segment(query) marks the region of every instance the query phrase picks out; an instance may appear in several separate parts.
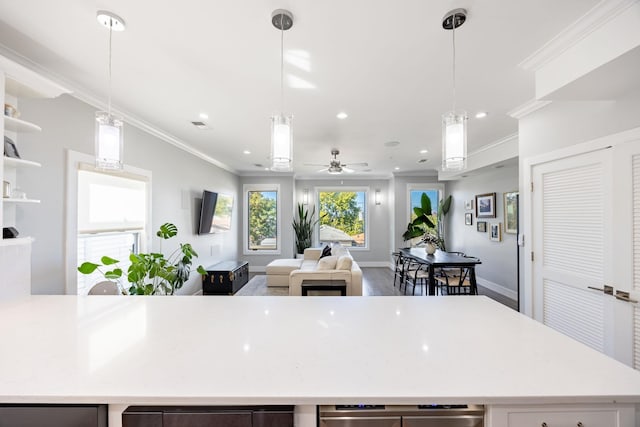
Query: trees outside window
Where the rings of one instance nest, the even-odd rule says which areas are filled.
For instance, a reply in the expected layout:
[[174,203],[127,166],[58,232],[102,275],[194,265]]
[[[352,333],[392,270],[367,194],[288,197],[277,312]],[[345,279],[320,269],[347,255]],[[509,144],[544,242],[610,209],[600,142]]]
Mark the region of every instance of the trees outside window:
[[367,212],[366,207],[367,191],[340,191],[319,191],[319,214],[320,220],[319,239],[321,243],[332,242],[338,242],[344,246],[357,247],[367,247],[366,230],[366,226]]

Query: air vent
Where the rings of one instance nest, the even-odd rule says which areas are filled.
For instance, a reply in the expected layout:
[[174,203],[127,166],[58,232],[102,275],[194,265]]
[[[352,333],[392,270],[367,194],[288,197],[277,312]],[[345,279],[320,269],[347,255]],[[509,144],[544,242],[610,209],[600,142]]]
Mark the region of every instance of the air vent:
[[265,165],[258,163],[257,163],[253,165],[256,167],[261,168],[265,167],[263,166]]
[[395,147],[400,145],[400,142],[398,141],[389,141],[384,143],[384,146],[389,147]]
[[199,129],[204,129],[202,130],[211,129],[205,122],[199,121],[192,121],[191,123],[196,127]]
[[422,164],[428,162],[428,159],[426,158],[422,158],[418,160],[417,163]]

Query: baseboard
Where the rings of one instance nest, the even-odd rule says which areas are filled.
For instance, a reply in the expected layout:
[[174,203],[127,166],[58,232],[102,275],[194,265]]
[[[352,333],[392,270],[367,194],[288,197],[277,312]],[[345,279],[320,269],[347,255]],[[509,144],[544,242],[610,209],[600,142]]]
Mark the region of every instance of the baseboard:
[[517,292],[511,289],[507,288],[503,286],[487,280],[477,277],[476,280],[478,285],[486,288],[492,291],[500,294],[515,301],[517,300]]

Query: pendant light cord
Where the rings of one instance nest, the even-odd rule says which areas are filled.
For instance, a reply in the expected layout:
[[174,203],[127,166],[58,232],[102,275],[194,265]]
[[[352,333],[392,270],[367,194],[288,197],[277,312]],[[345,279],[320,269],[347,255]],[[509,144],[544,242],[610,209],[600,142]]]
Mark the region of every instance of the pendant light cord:
[[455,40],[456,18],[455,13],[452,18],[452,34],[453,34],[452,38],[453,44],[452,76],[453,86],[453,107],[452,111],[453,111],[455,115],[456,107],[456,64],[455,57],[456,59]]
[[112,43],[113,21],[110,17],[109,34],[109,45],[108,68],[108,115],[111,116],[111,99],[112,77]]
[[281,77],[280,81],[281,85],[281,114],[284,118],[284,86],[283,82],[284,78],[284,57],[283,59],[284,43],[283,41],[284,37],[284,13],[280,14],[281,44]]

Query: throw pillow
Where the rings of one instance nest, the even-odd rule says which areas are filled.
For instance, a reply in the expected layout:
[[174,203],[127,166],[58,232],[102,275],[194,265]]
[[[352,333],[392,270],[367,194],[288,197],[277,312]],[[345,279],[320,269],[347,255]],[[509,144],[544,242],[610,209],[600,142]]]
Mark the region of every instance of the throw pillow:
[[335,270],[338,259],[336,256],[327,256],[319,260],[317,265],[316,270]]
[[350,256],[346,255],[339,257],[336,265],[336,269],[339,270],[351,270],[352,266],[353,260]]
[[331,249],[328,245],[324,247],[322,253],[320,257],[320,259],[328,256],[331,256]]

